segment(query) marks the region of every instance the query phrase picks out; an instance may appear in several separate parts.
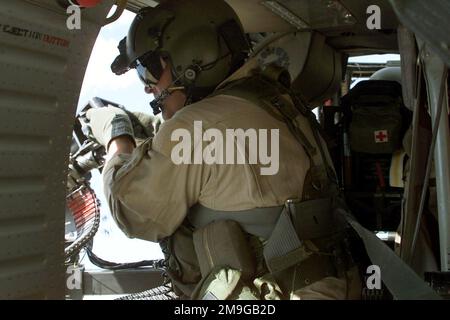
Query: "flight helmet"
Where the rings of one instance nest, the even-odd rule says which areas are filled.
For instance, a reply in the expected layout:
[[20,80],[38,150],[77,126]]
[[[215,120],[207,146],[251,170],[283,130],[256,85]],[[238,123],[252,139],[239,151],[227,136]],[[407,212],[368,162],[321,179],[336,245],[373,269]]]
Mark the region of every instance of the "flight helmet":
[[[163,65],[161,61],[166,61],[171,67],[173,87],[185,89],[189,102],[195,102],[203,98],[212,92],[214,88],[242,65],[248,56],[249,50],[249,45],[241,24],[234,10],[224,0],[167,0],[155,8],[150,7],[140,10],[131,25],[127,37],[120,42],[119,47],[120,54],[113,63],[111,67],[113,72],[119,75],[134,68],[145,85],[151,86],[157,83],[163,71]],[[158,109],[153,111],[158,114]]]

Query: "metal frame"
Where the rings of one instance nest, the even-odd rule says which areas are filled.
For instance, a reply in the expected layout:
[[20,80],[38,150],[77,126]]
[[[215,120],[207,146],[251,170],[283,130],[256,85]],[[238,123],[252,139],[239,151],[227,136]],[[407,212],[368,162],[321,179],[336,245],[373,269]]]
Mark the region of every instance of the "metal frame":
[[0,83],[0,203],[0,299],[63,299],[65,290],[64,271],[64,214],[66,190],[65,183],[68,165],[68,158],[73,121],[80,90],[88,61],[99,31],[114,0],[103,1],[99,6],[83,12],[81,30],[71,30],[67,28],[68,13],[53,0],[16,0],[2,2],[0,9],[1,30],[0,35],[0,68],[2,72]]
[[141,269],[136,269],[113,271],[102,270],[98,271],[84,271],[82,281],[83,295],[116,295],[137,293],[157,287],[163,284],[163,272],[161,271],[149,268],[143,268]]
[[428,102],[430,109],[433,128],[438,127],[434,156],[436,176],[436,184],[437,196],[440,247],[441,271],[450,271],[450,175],[450,135],[448,117],[448,89],[446,82],[443,87],[444,92],[442,101],[443,109],[437,123],[436,120],[437,116],[439,96],[441,92],[441,81],[443,73],[447,74],[447,67],[441,59],[432,51],[426,47],[423,58],[428,94]]

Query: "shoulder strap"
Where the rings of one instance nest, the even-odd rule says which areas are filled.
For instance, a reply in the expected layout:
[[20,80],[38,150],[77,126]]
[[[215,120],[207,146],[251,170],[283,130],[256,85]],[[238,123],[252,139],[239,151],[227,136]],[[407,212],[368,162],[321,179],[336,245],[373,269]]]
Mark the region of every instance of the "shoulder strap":
[[[313,157],[317,152],[315,148],[308,140],[294,119],[301,113],[308,119],[324,164],[328,163],[320,140],[318,124],[312,113],[304,107],[302,103],[293,95],[289,94],[287,89],[282,90],[277,86],[260,77],[253,77],[237,80],[224,88],[214,93],[214,95],[223,94],[237,96],[255,103],[277,119],[285,122],[292,133],[305,149],[313,165]],[[348,211],[344,210],[345,206],[337,206],[336,213],[346,221],[359,236],[365,245],[368,254],[372,262],[380,267],[382,280],[396,299],[442,299],[439,295],[430,287],[397,255],[370,231],[361,226]],[[213,212],[215,218],[222,217],[230,219],[231,215],[238,221],[245,216],[252,222],[261,221],[254,217],[271,217],[273,229],[266,226],[264,234],[270,234],[273,247],[269,245],[265,252],[265,260],[282,261],[281,266],[277,263],[270,266],[276,270],[285,268],[306,258],[305,253],[299,251],[298,238],[292,231],[292,223],[284,211],[286,207],[282,206],[260,211],[262,208],[247,210],[245,215],[240,212],[227,212],[228,217],[222,212],[218,212],[202,207],[201,216],[210,216]],[[294,108],[289,108],[289,104],[283,103],[282,95],[286,93],[290,95],[294,103]],[[286,261],[278,258],[290,256]],[[331,177],[335,173],[327,172]]]
[[214,93],[214,95],[222,94],[235,96],[252,102],[263,109],[273,117],[280,121],[285,122],[288,128],[295,137],[298,142],[302,145],[311,161],[317,152],[316,148],[312,145],[303,132],[294,122],[298,112],[295,108],[289,108],[288,103],[281,98],[281,94],[276,86],[270,84],[261,77],[254,76],[252,77],[244,78],[230,83],[224,88]]
[[[327,159],[320,138],[320,133],[319,126],[314,115],[299,98],[284,86],[272,80],[266,78],[260,74],[244,78],[232,82],[218,91],[214,92],[213,96],[221,94],[236,96],[252,102],[263,109],[276,119],[285,123],[291,133],[295,138],[303,147],[311,162],[311,167],[318,167],[321,163],[325,169],[328,179],[333,182],[337,181],[336,176]],[[317,148],[308,139],[298,122],[298,116],[303,116],[307,119],[312,131]],[[317,150],[319,148],[319,155]]]
[[420,300],[424,299],[431,300],[442,300],[442,298],[415,273],[395,252],[379,239],[376,235],[359,224],[350,213],[338,207],[337,213],[344,218],[347,222],[358,235],[364,244],[367,253],[372,263],[380,268],[380,273],[381,279],[396,300]]

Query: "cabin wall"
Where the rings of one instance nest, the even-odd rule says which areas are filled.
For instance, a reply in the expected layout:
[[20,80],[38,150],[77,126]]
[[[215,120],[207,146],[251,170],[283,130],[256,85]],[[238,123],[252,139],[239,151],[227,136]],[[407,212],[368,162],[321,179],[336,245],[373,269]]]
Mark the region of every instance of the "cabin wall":
[[66,22],[69,15],[53,0],[27,1],[23,0],[5,1],[1,2],[0,21],[0,107],[0,299],[63,299],[65,290],[64,247],[64,221],[67,165],[73,121],[80,91],[90,54],[103,21],[111,7],[112,1],[104,1],[96,9],[82,10],[80,30],[68,30]]

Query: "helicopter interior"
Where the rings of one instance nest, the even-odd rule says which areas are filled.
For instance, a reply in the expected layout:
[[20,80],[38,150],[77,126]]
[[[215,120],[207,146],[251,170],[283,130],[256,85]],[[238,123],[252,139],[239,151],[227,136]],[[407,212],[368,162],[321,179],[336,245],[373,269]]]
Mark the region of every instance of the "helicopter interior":
[[[354,215],[363,226],[383,239],[423,280],[444,297],[449,298],[450,244],[450,140],[448,110],[448,69],[450,65],[449,40],[450,4],[444,1],[432,1],[426,6],[419,1],[389,0],[283,0],[272,1],[250,0],[226,0],[239,16],[253,49],[251,59],[262,65],[275,62],[289,70],[292,89],[317,110],[339,178],[339,184]],[[69,2],[64,0],[0,0],[0,64],[2,71],[0,89],[0,299],[82,299],[85,295],[134,294],[161,286],[164,281],[162,262],[153,261],[138,265],[112,265],[90,253],[104,271],[83,273],[83,266],[75,266],[82,274],[81,287],[66,287],[73,279],[67,268],[74,265],[75,257],[94,237],[99,221],[99,204],[92,189],[74,181],[68,193],[69,154],[80,156],[79,149],[73,147],[74,117],[88,61],[100,30],[107,22],[112,24],[123,8],[135,12],[146,6],[158,6],[159,0],[104,0],[95,7],[82,9],[81,29],[70,30],[67,26]],[[400,64],[349,63],[350,56],[395,53],[401,56]],[[387,67],[398,68],[399,80],[376,80],[376,74]],[[154,297],[169,299],[168,292],[162,291],[153,292]],[[354,139],[365,135],[369,142],[362,145]],[[352,80],[373,77],[352,87]],[[367,113],[375,105],[380,106],[381,113]],[[68,231],[64,224],[72,218],[74,228]],[[114,4],[117,12],[105,20]],[[381,19],[379,28],[375,24],[378,12]],[[98,98],[97,104],[113,104]],[[419,12],[422,25],[417,24]]]

